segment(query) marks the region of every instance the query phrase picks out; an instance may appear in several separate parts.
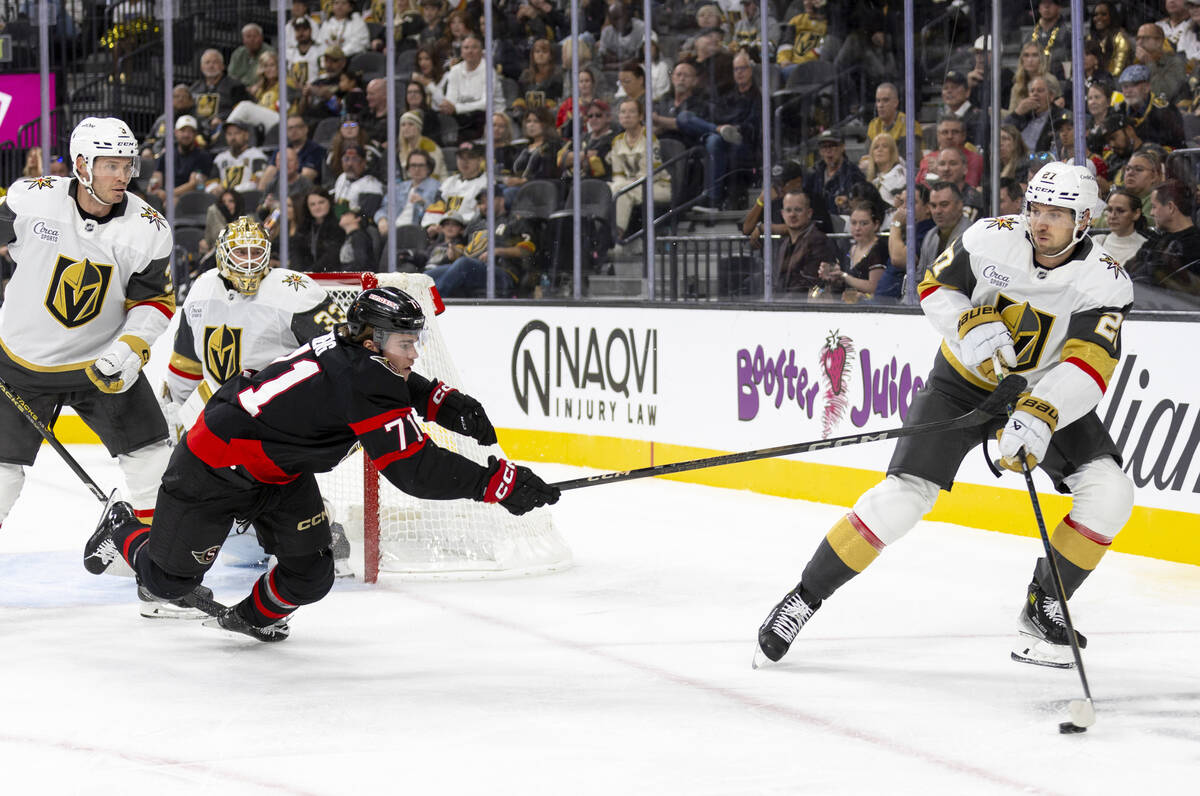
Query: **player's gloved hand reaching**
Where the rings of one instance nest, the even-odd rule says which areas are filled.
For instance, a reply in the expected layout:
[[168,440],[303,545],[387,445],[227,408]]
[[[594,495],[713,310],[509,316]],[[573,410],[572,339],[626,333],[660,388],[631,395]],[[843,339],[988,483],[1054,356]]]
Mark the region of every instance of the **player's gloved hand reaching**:
[[122,339],[115,342],[110,350],[97,359],[86,370],[89,379],[103,392],[111,394],[122,393],[129,389],[137,379],[141,369],[149,361],[150,351],[144,344],[139,344],[139,350],[134,351],[126,340]]
[[436,406],[436,422],[448,429],[475,439],[482,445],[493,445],[497,443],[495,431],[482,406],[476,399],[449,386],[442,382],[437,382],[429,401]]
[[173,445],[177,445],[180,441],[185,430],[181,415],[182,408],[179,404],[169,400],[162,400],[160,405],[168,428],[168,441]]
[[1018,364],[1011,334],[996,308],[991,306],[971,307],[960,315],[957,328],[960,340],[958,345],[960,361],[966,366],[975,370],[990,381],[998,381],[1005,372]]
[[560,489],[547,484],[527,467],[517,465],[491,455],[488,460],[488,479],[481,500],[486,503],[498,503],[511,513],[518,516],[539,507],[557,502],[560,495]]
[[1000,466],[1018,472],[1022,472],[1021,455],[1024,454],[1027,466],[1031,470],[1044,458],[1050,439],[1057,427],[1059,415],[1054,405],[1028,395],[1019,400],[1005,427],[999,433]]

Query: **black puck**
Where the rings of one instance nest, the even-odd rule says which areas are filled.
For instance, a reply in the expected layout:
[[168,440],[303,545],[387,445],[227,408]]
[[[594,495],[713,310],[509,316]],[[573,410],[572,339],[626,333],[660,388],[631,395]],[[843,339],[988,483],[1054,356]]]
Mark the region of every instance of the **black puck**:
[[1067,722],[1063,722],[1059,724],[1059,730],[1060,734],[1068,734],[1083,733],[1087,731],[1087,728],[1078,725],[1069,721]]

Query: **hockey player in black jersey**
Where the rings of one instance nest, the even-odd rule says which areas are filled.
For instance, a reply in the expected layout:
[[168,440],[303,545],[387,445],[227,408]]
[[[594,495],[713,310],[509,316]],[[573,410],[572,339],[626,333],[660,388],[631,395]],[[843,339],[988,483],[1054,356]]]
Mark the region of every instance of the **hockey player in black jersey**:
[[479,402],[439,381],[431,381],[412,371],[425,321],[419,302],[395,287],[364,290],[351,305],[347,323],[311,341],[250,377],[238,376],[222,385],[175,449],[160,489],[153,532],[119,510],[88,539],[84,566],[99,575],[119,554],[134,568],[141,586],[162,600],[179,600],[196,589],[215,559],[233,520],[251,520],[278,563],[255,583],[249,595],[217,618],[219,626],[267,641],[286,639],[288,618],[297,607],[319,600],[330,590],[334,577],[329,523],[314,474],[332,469],[358,441],[382,474],[401,490],[422,499],[471,499],[498,504],[515,515],[558,501],[559,492],[527,468],[492,457],[486,467],[436,445],[422,430],[416,415],[489,445],[496,442],[495,432]]

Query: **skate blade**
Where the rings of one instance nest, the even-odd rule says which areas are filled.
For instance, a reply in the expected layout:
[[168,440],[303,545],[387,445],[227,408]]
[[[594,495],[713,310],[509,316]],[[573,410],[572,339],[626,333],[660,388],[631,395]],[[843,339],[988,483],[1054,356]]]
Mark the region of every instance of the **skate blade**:
[[227,637],[266,643],[276,643],[288,639],[288,632],[273,634],[246,632],[235,630],[222,626],[217,617],[210,617],[201,623],[203,627],[211,628],[220,632]]
[[756,643],[755,651],[752,660],[752,669],[755,670],[769,666],[777,662],[774,662],[768,657]]
[[1069,646],[1048,643],[1044,640],[1022,634],[1021,643],[1011,651],[1011,659],[1018,662],[1058,669],[1071,669],[1075,667],[1073,655]]
[[181,607],[168,604],[159,604],[143,603],[139,614],[144,617],[153,619],[198,620],[208,618],[208,614],[198,609],[187,607]]

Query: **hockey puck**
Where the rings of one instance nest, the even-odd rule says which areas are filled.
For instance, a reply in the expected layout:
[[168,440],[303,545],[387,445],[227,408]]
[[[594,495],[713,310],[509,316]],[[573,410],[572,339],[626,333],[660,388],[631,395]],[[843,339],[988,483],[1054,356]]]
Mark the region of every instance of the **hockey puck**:
[[1087,731],[1087,728],[1078,725],[1073,722],[1067,721],[1069,722],[1063,722],[1059,724],[1059,730],[1060,734],[1068,734],[1083,733]]

